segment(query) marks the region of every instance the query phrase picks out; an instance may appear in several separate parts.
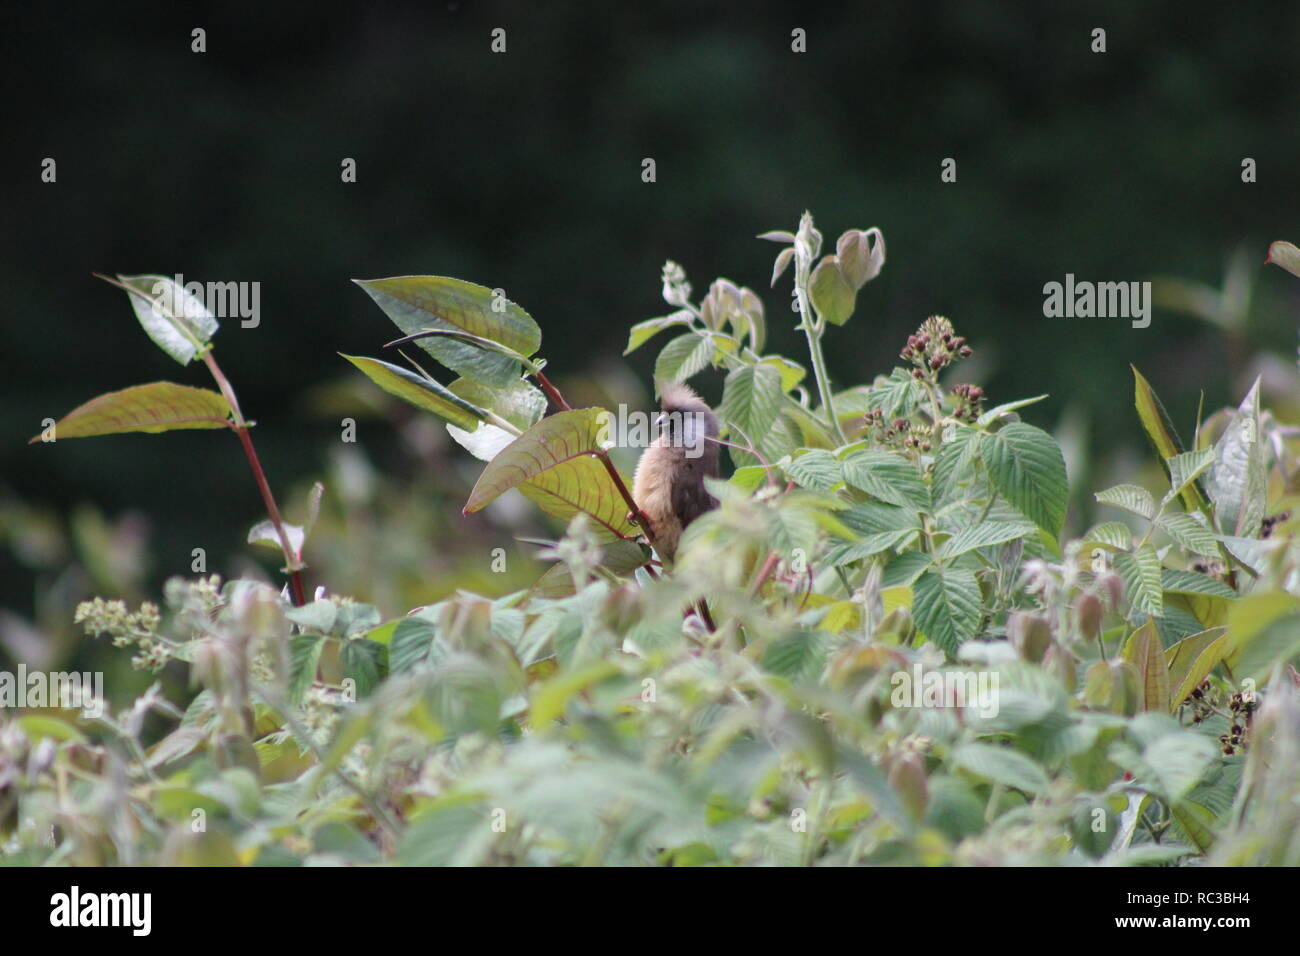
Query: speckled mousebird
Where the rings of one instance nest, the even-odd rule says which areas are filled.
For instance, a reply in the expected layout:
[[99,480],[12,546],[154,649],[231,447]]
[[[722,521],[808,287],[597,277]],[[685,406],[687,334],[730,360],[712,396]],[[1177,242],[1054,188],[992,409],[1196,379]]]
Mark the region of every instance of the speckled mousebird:
[[671,562],[676,553],[682,532],[699,515],[717,506],[717,502],[705,488],[704,477],[719,477],[719,446],[716,441],[719,431],[717,418],[707,404],[690,388],[681,384],[664,385],[661,394],[662,414],[655,420],[659,435],[641,456],[634,478],[633,497],[637,505],[649,519],[660,559]]

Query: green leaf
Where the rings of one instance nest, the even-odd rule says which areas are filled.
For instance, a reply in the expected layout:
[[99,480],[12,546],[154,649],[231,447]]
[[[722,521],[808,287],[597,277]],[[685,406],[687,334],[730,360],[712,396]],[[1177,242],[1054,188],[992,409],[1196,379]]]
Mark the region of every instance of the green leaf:
[[1122,657],[1137,669],[1142,693],[1141,709],[1169,713],[1170,689],[1170,678],[1159,634],[1153,620],[1149,620],[1130,636],[1123,649]]
[[1182,493],[1185,489],[1211,466],[1215,459],[1215,453],[1211,448],[1184,453],[1165,460],[1166,470],[1170,477],[1171,488],[1164,499],[1167,503]]
[[946,437],[934,461],[932,493],[936,501],[947,501],[955,496],[958,484],[974,474],[974,465],[978,458],[982,432],[961,424],[952,427],[950,434]]
[[541,390],[524,379],[518,379],[506,386],[490,387],[466,378],[458,378],[448,386],[448,390],[473,406],[491,411],[520,430],[525,431],[544,417],[547,407],[547,398]]
[[1260,529],[1266,506],[1267,483],[1263,442],[1260,424],[1259,383],[1257,379],[1215,445],[1215,460],[1207,475],[1206,489],[1215,506],[1215,514],[1219,527],[1224,534],[1240,537],[1255,537]]
[[[1144,428],[1162,461],[1172,458],[1183,452],[1183,446],[1169,417],[1158,397],[1147,381],[1135,367],[1131,365],[1135,380],[1135,405]],[[1185,509],[1189,511],[1200,510],[1207,504],[1194,483],[1183,489],[1182,495]]]
[[924,393],[922,387],[906,369],[895,367],[887,379],[872,385],[867,391],[866,410],[880,408],[886,418],[905,416],[913,411],[919,403]]
[[1218,546],[1214,533],[1199,522],[1191,514],[1177,512],[1162,515],[1156,524],[1186,550],[1196,554],[1208,556],[1218,556]]
[[436,639],[436,630],[433,622],[421,617],[406,617],[398,623],[389,642],[389,667],[392,674],[404,673],[428,661]]
[[843,479],[841,463],[831,451],[816,448],[780,465],[783,472],[799,486],[818,491],[832,491]]
[[1044,770],[1028,756],[1012,749],[985,743],[967,743],[956,748],[951,755],[953,765],[984,779],[1032,794],[1037,794],[1047,789],[1050,782]]
[[[759,365],[738,368],[730,372],[725,379],[722,400],[717,411],[729,428],[734,429],[732,441],[751,442],[758,448],[783,407],[784,397],[780,372],[773,365]],[[737,465],[754,464],[753,456],[731,449]]]
[[[496,297],[491,289],[458,279],[434,276],[407,276],[373,280],[355,280],[405,334],[411,335],[427,329],[459,331],[493,341],[525,357],[533,356],[541,344],[541,333],[535,321],[519,306],[503,297]],[[443,337],[420,339],[418,345],[444,365],[460,375],[488,385],[506,386],[519,377],[521,364],[513,358],[466,342]]]
[[202,353],[218,328],[218,322],[203,302],[169,277],[153,275],[126,276],[118,274],[117,281],[128,294],[136,317],[151,340],[183,367]]
[[1128,550],[1132,544],[1132,535],[1129,527],[1121,522],[1105,522],[1095,526],[1084,535],[1081,540],[1086,544],[1102,544],[1117,550]]
[[1192,692],[1213,670],[1222,660],[1228,649],[1224,627],[1214,627],[1189,636],[1166,649],[1165,655],[1172,692],[1170,696],[1170,711],[1176,711]]
[[1154,519],[1156,513],[1156,506],[1153,496],[1145,489],[1133,484],[1121,484],[1095,494],[1095,498],[1100,502],[1122,509],[1148,520]]
[[[158,433],[183,429],[211,429],[228,427],[230,408],[225,398],[218,392],[165,382],[155,382],[101,395],[74,409],[54,425],[54,439],[85,437],[132,432]],[[29,440],[29,444],[40,441],[42,436],[38,435]]]
[[821,318],[837,326],[843,325],[854,312],[856,296],[855,291],[841,270],[834,256],[828,255],[822,259],[814,269],[809,280],[808,292],[814,308]]
[[504,492],[564,462],[592,455],[600,449],[608,414],[604,409],[586,408],[562,412],[544,419],[516,439],[484,469],[474,487],[464,510],[468,513],[478,511]]
[[379,360],[339,353],[359,369],[372,381],[385,391],[466,431],[473,432],[487,416],[484,410],[469,402],[437,383],[405,369]]
[[1035,532],[1036,526],[1030,522],[1018,521],[986,521],[960,530],[941,545],[939,549],[939,556],[946,560],[976,549],[1012,541]]
[[544,684],[534,694],[530,710],[531,723],[535,730],[541,730],[562,716],[570,700],[583,691],[619,673],[617,666],[609,660],[598,660],[577,669],[561,673]]
[[303,634],[290,637],[290,672],[289,693],[291,703],[296,705],[301,703],[307,691],[314,682],[322,651],[325,641],[324,637],[314,634]]
[[1185,594],[1205,595],[1230,599],[1237,599],[1240,595],[1230,587],[1217,579],[1197,572],[1171,569],[1161,569],[1161,586],[1163,591]]
[[1270,244],[1265,264],[1275,264],[1296,276],[1300,278],[1300,250],[1290,242],[1282,241],[1275,241]]
[[986,411],[979,416],[976,423],[980,428],[984,428],[1001,418],[1018,409],[1037,403],[1049,397],[1046,393],[1033,397],[1002,404]]
[[793,681],[815,681],[825,666],[827,651],[827,639],[823,632],[812,630],[800,630],[780,637],[767,646],[761,658],[761,666],[769,672]]
[[876,449],[860,449],[849,454],[843,461],[844,479],[848,484],[885,502],[927,512],[931,506],[929,490],[912,462],[902,456]]
[[1160,617],[1164,612],[1160,561],[1152,545],[1146,544],[1135,553],[1121,552],[1115,555],[1114,562],[1116,570],[1123,581],[1132,608],[1136,613]]
[[628,342],[623,354],[628,355],[662,331],[673,326],[691,326],[693,315],[689,310],[681,309],[669,315],[653,318],[633,325],[629,332]]
[[706,368],[715,357],[718,348],[712,334],[700,332],[689,332],[670,341],[660,353],[656,361],[654,375],[656,381],[665,383],[685,381]]
[[955,656],[961,645],[978,634],[982,614],[980,589],[973,573],[969,570],[933,567],[922,573],[913,586],[913,615],[919,630],[951,656]]
[[1251,673],[1245,673],[1243,666],[1248,655],[1267,666],[1270,654],[1252,654],[1252,647],[1257,641],[1272,645],[1274,634],[1285,638],[1278,644],[1284,647],[1300,633],[1300,600],[1284,592],[1268,592],[1247,597],[1234,603],[1229,611],[1227,636],[1228,644],[1224,658],[1238,679],[1254,675],[1253,671],[1263,668],[1253,668]]
[[1026,423],[1012,422],[995,433],[983,435],[980,452],[994,487],[1017,509],[1054,538],[1059,537],[1065,517],[1068,488],[1064,459],[1057,443],[1048,433]]
[[[593,521],[592,534],[597,540],[606,541],[636,537],[639,528],[627,519],[629,508],[601,462],[595,457],[587,456],[568,459],[550,468],[518,486],[521,493],[546,513],[567,523],[578,512],[586,513]],[[624,485],[630,487],[624,476]]]
[[340,658],[344,678],[354,680],[357,700],[366,697],[380,683],[382,666],[387,650],[384,645],[364,639],[346,641],[341,651]]

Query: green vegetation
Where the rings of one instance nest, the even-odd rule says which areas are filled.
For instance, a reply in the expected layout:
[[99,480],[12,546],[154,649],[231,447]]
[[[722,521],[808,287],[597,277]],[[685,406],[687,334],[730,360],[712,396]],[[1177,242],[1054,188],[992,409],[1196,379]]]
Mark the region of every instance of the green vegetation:
[[[97,599],[76,612],[88,634],[134,650],[140,669],[187,668],[197,692],[182,712],[155,688],[96,722],[58,711],[5,713],[0,722],[0,825],[4,862],[283,864],[318,862],[437,864],[1300,864],[1300,549],[1295,540],[1296,434],[1260,407],[1258,387],[1181,435],[1141,372],[1133,371],[1136,412],[1165,470],[1161,489],[1126,483],[1096,493],[1108,520],[1063,539],[1069,487],[1064,458],[1053,436],[1020,417],[1036,398],[997,403],[951,375],[975,349],[943,316],[928,317],[903,346],[898,367],[854,388],[833,390],[823,354],[886,262],[879,231],[846,231],[829,254],[809,215],[795,231],[764,235],[780,246],[771,282],[793,279],[796,324],[808,343],[808,364],[764,352],[769,318],[757,293],[720,278],[697,301],[681,267],[669,262],[662,277],[671,313],[632,327],[628,352],[670,332],[655,365],[660,381],[684,381],[712,367],[726,372],[719,412],[734,471],[710,486],[720,506],[689,526],[673,567],[654,570],[618,465],[600,440],[600,409],[573,408],[546,375],[540,328],[522,308],[486,288],[447,278],[407,277],[360,283],[404,336],[457,377],[444,385],[423,370],[350,355],[348,361],[387,391],[444,420],[455,439],[485,464],[464,508],[473,513],[513,488],[568,529],[542,553],[556,563],[535,585],[495,599],[463,591],[394,619],[344,596],[295,601],[258,580],[172,579],[162,606]],[[56,425],[60,438],[142,428],[231,427],[251,449],[233,395],[161,383],[97,398]],[[216,327],[121,279],[143,324],[207,363]],[[318,494],[302,527],[283,523],[260,476],[272,523],[256,535],[281,545],[291,577],[311,554]],[[1294,248],[1276,245],[1273,260],[1295,266]],[[145,718],[154,713],[167,730],[150,740]],[[710,622],[689,612],[707,601]]]

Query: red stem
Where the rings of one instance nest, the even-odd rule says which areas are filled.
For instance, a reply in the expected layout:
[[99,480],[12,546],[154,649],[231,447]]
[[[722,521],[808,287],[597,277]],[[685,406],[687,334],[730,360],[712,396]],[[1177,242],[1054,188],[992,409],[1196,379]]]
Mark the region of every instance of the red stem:
[[301,606],[306,603],[305,592],[298,560],[289,543],[282,518],[252,441],[248,424],[243,417],[233,388],[220,369],[210,348],[203,354],[203,358],[231,409],[233,420],[230,426],[239,438],[271,521],[276,531],[286,562],[286,570],[290,579],[292,599],[295,606]]

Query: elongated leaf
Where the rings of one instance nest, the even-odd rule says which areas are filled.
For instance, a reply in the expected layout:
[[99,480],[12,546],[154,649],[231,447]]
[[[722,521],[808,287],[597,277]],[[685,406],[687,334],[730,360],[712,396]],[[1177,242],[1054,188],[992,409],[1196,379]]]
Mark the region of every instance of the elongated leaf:
[[1170,684],[1173,689],[1170,698],[1170,711],[1176,711],[1192,692],[1213,670],[1222,660],[1228,649],[1228,645],[1224,627],[1214,627],[1190,636],[1178,642],[1166,650],[1165,654],[1170,676]]
[[1171,488],[1165,497],[1165,501],[1170,501],[1184,491],[1190,484],[1211,467],[1215,459],[1215,453],[1211,448],[1182,453],[1166,460],[1166,469],[1170,477]]
[[932,567],[921,574],[913,586],[914,601],[913,615],[917,625],[924,634],[951,656],[955,656],[961,645],[975,636],[979,629],[981,618],[981,594],[974,574],[968,570]]
[[1165,713],[1169,712],[1170,688],[1170,678],[1158,630],[1153,620],[1148,619],[1147,623],[1138,628],[1129,638],[1123,649],[1123,658],[1137,668],[1142,694],[1141,709]]
[[[100,395],[70,412],[55,424],[54,439],[83,437],[132,432],[158,433],[181,429],[211,429],[227,427],[230,408],[225,398],[215,391],[165,382],[156,382]],[[29,440],[29,444],[40,441],[42,436],[38,435]]]
[[939,550],[940,556],[946,560],[972,550],[1015,540],[1035,532],[1036,526],[1030,522],[1022,521],[986,521],[960,530],[942,544]]
[[518,379],[505,387],[490,387],[469,379],[458,378],[448,386],[448,390],[474,406],[492,411],[501,418],[523,431],[535,424],[544,416],[547,408],[547,398],[540,389],[523,379]]
[[1146,489],[1130,484],[1121,484],[1094,494],[1099,502],[1123,509],[1148,520],[1154,519],[1156,513],[1156,507],[1153,497]]
[[1185,594],[1205,595],[1230,599],[1236,599],[1240,595],[1230,587],[1217,579],[1197,572],[1171,569],[1161,569],[1161,586],[1163,591]]
[[1135,553],[1121,552],[1115,555],[1114,564],[1123,581],[1133,610],[1138,613],[1159,617],[1164,613],[1160,561],[1153,547],[1147,543]]
[[218,322],[204,303],[171,278],[155,275],[124,276],[118,274],[117,279],[126,290],[136,317],[152,341],[181,365],[186,365],[200,354],[218,329]]
[[980,452],[993,484],[1008,502],[1054,538],[1059,536],[1064,523],[1068,488],[1064,458],[1055,440],[1042,430],[1022,422],[1012,422],[995,433],[983,435]]
[[[526,357],[532,356],[541,344],[541,331],[526,311],[506,298],[495,296],[491,289],[458,279],[435,276],[406,276],[373,280],[355,280],[403,332],[409,335],[428,329],[457,330],[494,341]],[[492,386],[505,386],[520,377],[519,363],[511,357],[484,349],[470,343],[444,338],[419,339],[419,346],[444,365],[463,376]]]
[[483,410],[435,382],[400,367],[372,358],[342,355],[385,391],[417,407],[434,414],[451,424],[472,433],[487,416]]
[[468,513],[477,511],[511,488],[538,475],[562,462],[591,455],[600,448],[602,425],[606,413],[600,408],[586,408],[561,412],[544,419],[520,436],[484,469],[473,489],[464,510]]
[[1049,397],[1045,394],[1002,404],[986,411],[980,415],[977,421],[977,425],[982,428],[986,427],[1001,418],[1016,410],[1039,402]]
[[1186,550],[1199,555],[1214,556],[1218,554],[1218,546],[1214,533],[1199,522],[1191,514],[1176,512],[1162,515],[1157,525]]
[[[1135,404],[1145,431],[1163,462],[1182,453],[1184,449],[1180,439],[1160,400],[1148,382],[1135,367],[1131,365],[1135,381]],[[1182,492],[1185,509],[1189,511],[1204,509],[1207,503],[1194,483],[1184,488]]]
[[597,407],[558,413],[542,420],[505,448],[489,463],[480,476],[465,507],[466,514],[479,510],[510,488],[519,486],[522,492],[550,514],[567,519],[579,511],[589,514],[596,522],[599,533],[614,537],[626,537],[635,534],[635,527],[626,520],[627,505],[603,466],[593,455],[600,445],[606,413]]
[[1206,488],[1215,506],[1215,513],[1221,531],[1227,535],[1250,538],[1258,535],[1266,506],[1266,482],[1263,440],[1260,429],[1259,383],[1257,379],[1215,446],[1215,460],[1207,475]]
[[849,454],[843,461],[844,479],[848,484],[885,502],[927,512],[931,506],[929,490],[911,461],[899,455],[876,449],[860,449]]
[[[634,537],[639,533],[638,526],[627,520],[628,506],[601,462],[596,457],[586,456],[568,459],[518,485],[520,492],[546,513],[567,523],[578,511],[587,514],[594,522],[592,533],[600,541]],[[625,486],[630,486],[624,476]]]

